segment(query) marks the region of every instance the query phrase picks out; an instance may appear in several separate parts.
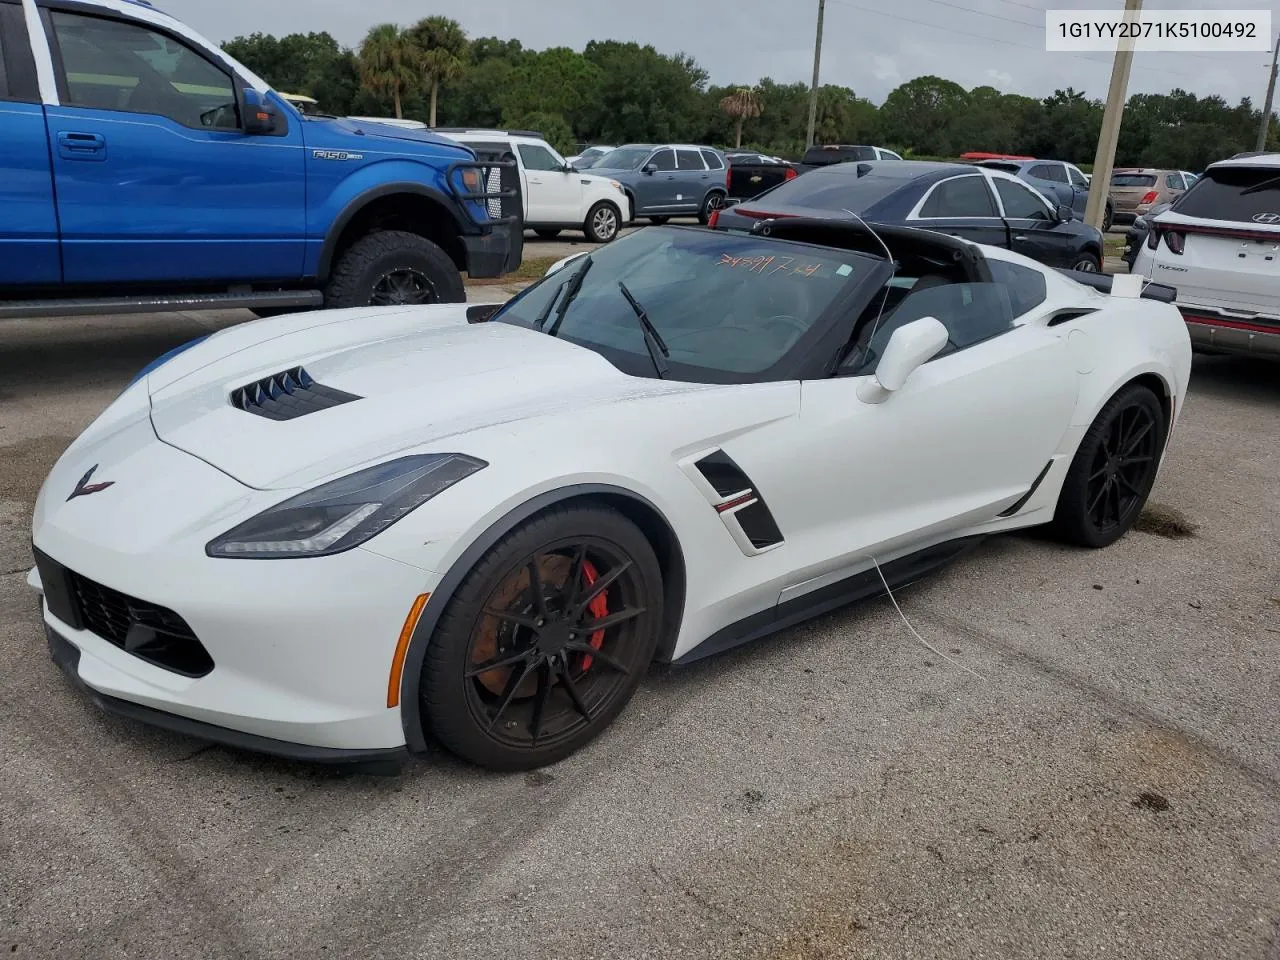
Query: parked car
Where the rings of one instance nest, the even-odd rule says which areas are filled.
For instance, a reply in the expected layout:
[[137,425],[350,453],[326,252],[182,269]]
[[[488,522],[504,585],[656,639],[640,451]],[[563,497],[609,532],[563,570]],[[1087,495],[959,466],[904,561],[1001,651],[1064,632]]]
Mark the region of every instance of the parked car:
[[728,198],[732,200],[743,200],[750,199],[779,184],[795,178],[798,174],[795,166],[780,158],[750,152],[734,151],[725,154],[729,166],[728,189]]
[[1265,154],[1213,163],[1173,207],[1154,217],[1145,242],[1139,247],[1132,271],[1154,281],[1176,286],[1178,304],[1196,348],[1206,352],[1257,354],[1280,359],[1280,154]]
[[595,165],[602,156],[617,148],[613,146],[598,145],[587,147],[581,154],[567,158],[568,162],[581,169],[587,169]]
[[1128,266],[1132,270],[1138,251],[1146,240],[1150,227],[1151,221],[1160,214],[1174,206],[1172,200],[1155,205],[1146,213],[1135,218],[1126,232],[1124,250],[1121,258]]
[[901,156],[895,152],[882,147],[865,145],[830,144],[813,146],[807,149],[796,168],[798,173],[806,173],[812,170],[819,169],[835,164],[859,161],[882,160],[903,160]]
[[1102,262],[1102,233],[1076,218],[1066,204],[1055,205],[1031,186],[1002,170],[973,165],[916,161],[869,161],[835,165],[786,182],[754,200],[724,208],[712,221],[715,229],[748,231],[761,220],[794,217],[852,218],[856,215],[876,223],[915,226],[1022,253],[1048,265],[1086,272],[1099,272]]
[[728,191],[728,167],[724,153],[714,147],[686,144],[628,144],[605,154],[591,169],[592,173],[619,181],[630,198],[635,218],[646,217],[654,224],[664,224],[673,216],[696,215],[704,225],[713,212],[722,206]]
[[[485,191],[490,168],[463,146],[431,133],[301,114],[248,70],[182,23],[139,2],[42,3],[43,17],[24,15],[36,5],[0,0],[0,261],[0,317],[239,307],[262,311],[464,300],[463,270],[478,278],[498,276],[520,264],[521,236],[500,207],[505,197]],[[496,222],[485,203],[497,203]]]
[[1113,207],[1115,223],[1127,223],[1149,212],[1155,206],[1171,202],[1187,191],[1188,185],[1181,171],[1150,168],[1118,168],[1113,172],[1109,197]]
[[280,96],[300,113],[310,116],[321,115],[322,111],[316,99],[306,95],[287,93],[281,92]]
[[1192,355],[1185,328],[1158,289],[1128,298],[1109,295],[1112,277],[1069,277],[1018,255],[921,230],[885,228],[876,236],[855,222],[791,220],[742,236],[674,226],[640,230],[562,267],[507,302],[269,320],[205,339],[141,375],[60,457],[37,495],[31,527],[43,621],[52,658],[102,709],[200,738],[304,760],[393,768],[437,742],[474,764],[505,771],[544,767],[577,752],[618,718],[655,661],[683,666],[917,579],[990,536],[1041,526],[1064,543],[1095,550],[1119,541],[1142,512],[1184,404]]
[[406,118],[395,118],[364,116],[356,116],[348,118],[361,124],[376,123],[411,130],[426,130],[430,129],[425,122]]
[[535,231],[542,239],[552,239],[564,229],[581,230],[591,242],[604,243],[614,239],[621,227],[632,220],[631,201],[618,180],[581,172],[563,157],[536,131],[447,128],[439,128],[440,132],[480,153],[507,156],[515,162],[519,177],[519,187],[523,201],[524,226]]
[[[981,166],[1006,171],[1018,177],[1055,203],[1061,203],[1071,208],[1078,218],[1084,218],[1092,180],[1073,164],[1055,160],[987,160],[979,162]],[[1105,204],[1102,228],[1104,232],[1110,229],[1114,220],[1114,206],[1109,197]]]

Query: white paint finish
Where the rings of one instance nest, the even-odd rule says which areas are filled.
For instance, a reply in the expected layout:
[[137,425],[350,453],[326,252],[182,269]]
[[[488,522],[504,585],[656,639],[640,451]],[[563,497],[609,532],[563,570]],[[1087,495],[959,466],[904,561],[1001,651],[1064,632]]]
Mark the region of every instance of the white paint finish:
[[[917,367],[879,404],[857,399],[866,377],[738,385],[687,384],[626,376],[594,353],[561,340],[503,324],[467,324],[464,305],[320,312],[260,320],[222,331],[177,357],[124,394],[60,458],[38,500],[33,524],[35,544],[89,577],[177,610],[193,624],[219,667],[199,682],[176,680],[88,635],[70,636],[86,652],[84,679],[111,694],[252,733],[322,746],[381,747],[403,743],[398,712],[385,708],[386,678],[398,630],[415,595],[432,589],[482,533],[529,499],[576,484],[607,484],[631,491],[656,506],[680,538],[687,570],[687,597],[674,653],[684,655],[725,626],[838,578],[953,537],[1029,526],[1049,520],[1072,456],[1087,426],[1119,386],[1139,373],[1153,372],[1168,384],[1181,409],[1190,365],[1190,343],[1176,308],[1149,300],[1111,299],[1017,254],[983,247],[984,255],[1042,271],[1049,299],[1004,335]],[[292,493],[369,463],[412,453],[457,451],[490,464],[419,508],[358,549],[323,559],[260,561],[211,560],[203,554],[206,542]],[[300,363],[319,381],[366,398],[310,417],[275,423],[229,407],[230,389]],[[743,468],[784,532],[785,543],[761,553],[744,544],[735,519],[713,509],[725,499],[689,471],[692,461],[722,448]],[[65,494],[94,462],[112,489],[67,503]],[[1026,509],[1014,518],[998,517],[1051,461],[1053,466]],[[1097,313],[1050,328],[1047,315],[1067,307],[1096,307]]]

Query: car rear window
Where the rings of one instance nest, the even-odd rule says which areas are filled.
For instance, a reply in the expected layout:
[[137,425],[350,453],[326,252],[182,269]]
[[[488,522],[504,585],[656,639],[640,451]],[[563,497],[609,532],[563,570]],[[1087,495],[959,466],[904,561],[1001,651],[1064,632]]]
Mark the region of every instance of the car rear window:
[[873,160],[877,159],[874,148],[867,146],[841,146],[839,147],[814,147],[807,150],[803,157],[802,163],[813,165],[822,165],[846,162],[853,160]]
[[1280,167],[1224,167],[1207,171],[1180,200],[1177,206],[1177,213],[1192,217],[1233,221],[1271,223],[1280,213]]
[[1114,174],[1111,181],[1113,186],[1120,187],[1150,187],[1155,185],[1156,179],[1155,175],[1135,174]]
[[861,177],[855,176],[851,167],[839,169],[816,170],[782,184],[757,201],[749,202],[752,209],[772,205],[806,207],[819,209],[848,210],[859,213],[897,191],[910,185],[910,179],[883,175],[877,171],[872,171]]

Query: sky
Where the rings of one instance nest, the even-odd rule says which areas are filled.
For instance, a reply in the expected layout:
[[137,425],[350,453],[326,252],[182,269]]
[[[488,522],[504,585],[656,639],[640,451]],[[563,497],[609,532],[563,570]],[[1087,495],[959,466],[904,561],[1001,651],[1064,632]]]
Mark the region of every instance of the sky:
[[[778,82],[811,81],[818,0],[429,0],[423,3],[393,0],[156,0],[156,5],[219,43],[240,34],[326,31],[353,48],[372,25],[385,22],[408,24],[435,13],[455,18],[471,36],[514,37],[533,50],[562,45],[581,50],[592,38],[650,43],[662,52],[690,54],[709,72],[712,84],[750,84],[767,75]],[[968,88],[990,84],[1003,92],[1042,97],[1068,85],[1103,100],[1112,72],[1110,53],[1049,53],[1044,50],[1044,8],[1122,9],[1120,0],[826,0],[821,82],[843,85],[879,104],[896,85],[921,75],[936,74]],[[1245,95],[1259,108],[1265,95],[1270,57],[1264,53],[1136,53],[1128,93],[1164,93],[1177,86],[1201,96],[1218,94],[1234,105]],[[1145,3],[1147,9],[1272,9],[1273,27],[1280,29],[1279,9],[1247,0],[1195,0],[1191,2]]]

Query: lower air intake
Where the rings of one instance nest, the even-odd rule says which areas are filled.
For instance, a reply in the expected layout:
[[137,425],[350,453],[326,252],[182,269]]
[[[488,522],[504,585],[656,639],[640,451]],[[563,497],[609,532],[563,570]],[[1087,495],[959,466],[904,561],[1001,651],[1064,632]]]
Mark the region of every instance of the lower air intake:
[[298,366],[233,390],[230,396],[230,403],[240,410],[269,419],[280,421],[293,419],[357,400],[362,397],[317,383],[302,366]]

